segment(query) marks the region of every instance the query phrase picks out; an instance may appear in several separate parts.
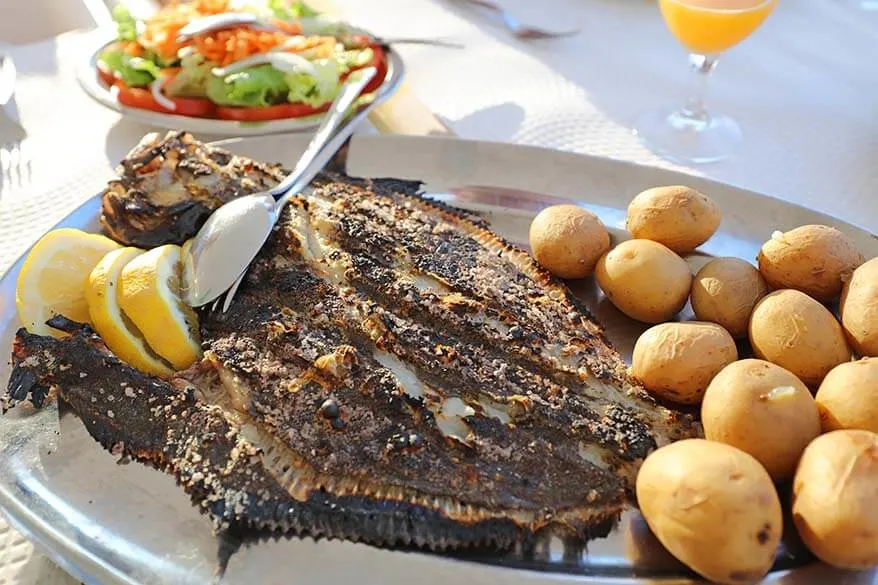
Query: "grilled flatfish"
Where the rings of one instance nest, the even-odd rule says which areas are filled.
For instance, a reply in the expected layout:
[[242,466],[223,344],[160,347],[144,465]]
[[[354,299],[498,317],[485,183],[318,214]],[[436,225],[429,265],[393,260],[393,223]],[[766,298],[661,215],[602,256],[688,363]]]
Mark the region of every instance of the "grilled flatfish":
[[[691,419],[656,404],[629,376],[596,322],[563,285],[473,217],[417,196],[418,183],[324,174],[306,195],[291,201],[279,225],[250,270],[228,314],[202,314],[203,362],[165,382],[139,373],[114,359],[91,330],[62,320],[55,325],[73,333],[59,340],[18,332],[8,403],[56,392],[69,402],[101,445],[171,472],[220,530],[254,530],[355,539],[375,544],[415,544],[435,549],[472,546],[508,547],[546,529],[583,539],[604,533],[624,508],[642,459],[658,446],[695,433]],[[197,193],[197,206],[209,210],[235,195],[280,178],[279,167],[254,163],[176,133],[142,142],[105,194],[102,222],[109,234],[128,244],[161,244],[137,225],[185,239],[198,227],[175,211],[185,207],[184,193]],[[226,161],[211,186],[187,171],[199,163],[191,158]],[[124,191],[121,185],[157,185],[180,196],[172,201],[143,187]],[[128,205],[155,215],[135,221],[122,211]]]

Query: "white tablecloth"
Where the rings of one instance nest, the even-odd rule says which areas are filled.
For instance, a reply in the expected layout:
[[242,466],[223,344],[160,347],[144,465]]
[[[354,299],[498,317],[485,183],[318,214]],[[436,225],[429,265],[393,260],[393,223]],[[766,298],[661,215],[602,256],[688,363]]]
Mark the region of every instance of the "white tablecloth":
[[[575,38],[528,44],[514,40],[484,16],[449,0],[334,0],[348,20],[384,36],[449,37],[467,44],[464,51],[402,45],[411,89],[462,137],[517,142],[671,167],[642,147],[628,130],[639,112],[663,104],[678,105],[687,72],[685,54],[666,31],[654,5],[644,0],[502,0],[503,4],[526,22],[557,28],[579,27],[583,32]],[[745,132],[745,148],[735,159],[687,170],[793,201],[878,231],[878,33],[878,11],[861,10],[855,0],[783,0],[759,32],[724,57],[710,84],[712,107],[736,117]],[[20,74],[16,100],[18,113],[29,134],[29,147],[33,155],[31,180],[23,186],[0,186],[0,271],[4,270],[37,236],[104,184],[114,163],[150,128],[130,122],[92,102],[78,87],[74,72],[84,44],[82,35],[72,34],[12,49]],[[58,583],[66,581],[58,570],[0,523],[0,567],[0,583]]]

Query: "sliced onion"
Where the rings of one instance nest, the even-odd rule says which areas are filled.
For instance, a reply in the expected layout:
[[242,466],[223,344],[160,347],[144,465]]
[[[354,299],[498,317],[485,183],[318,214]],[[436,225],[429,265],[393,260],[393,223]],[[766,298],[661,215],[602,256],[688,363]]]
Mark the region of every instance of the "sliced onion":
[[190,46],[181,47],[177,53],[177,58],[182,59],[188,56],[196,51],[195,47],[190,45]]
[[287,39],[282,43],[274,47],[269,51],[275,52],[282,51],[286,51],[299,45],[303,43],[303,40],[308,38],[303,35],[295,35]]
[[270,52],[253,55],[224,67],[212,69],[212,73],[219,77],[224,77],[230,74],[243,70],[252,66],[264,64],[270,64],[277,69],[286,73],[293,73],[304,72],[313,75],[316,73],[316,69],[312,63],[306,59],[293,53],[277,52]]
[[176,104],[162,93],[162,85],[166,78],[164,77],[160,77],[150,84],[150,90],[154,100],[163,107],[172,111],[176,111]]

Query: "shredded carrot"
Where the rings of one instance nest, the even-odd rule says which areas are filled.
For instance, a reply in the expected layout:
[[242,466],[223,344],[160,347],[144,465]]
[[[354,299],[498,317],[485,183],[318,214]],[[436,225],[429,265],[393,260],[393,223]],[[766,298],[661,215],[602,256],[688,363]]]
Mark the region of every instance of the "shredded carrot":
[[199,16],[192,13],[192,8],[184,8],[188,4],[174,7],[168,7],[156,13],[146,24],[145,29],[139,40],[145,46],[151,48],[162,57],[171,59],[175,57],[177,52],[181,46],[176,39],[180,29],[193,19]]
[[147,21],[143,32],[133,47],[125,47],[132,54],[143,54],[145,49],[152,50],[165,59],[174,59],[181,48],[191,45],[208,60],[224,66],[256,54],[270,51],[291,37],[301,33],[301,25],[274,19],[273,24],[277,26],[278,32],[257,31],[246,27],[218,31],[181,43],[176,40],[180,29],[193,20],[209,15],[229,11],[228,0],[197,0],[187,3],[180,3],[176,0],[172,0],[172,3],[162,8]]
[[129,41],[122,43],[122,50],[128,55],[134,57],[142,57],[145,53],[144,49],[140,44],[135,41]]
[[255,54],[268,52],[286,41],[289,37],[285,33],[258,31],[242,27],[242,28],[223,30],[194,38],[195,46],[198,52],[208,60],[225,66]]
[[301,34],[301,27],[298,22],[294,23],[289,22],[279,19],[274,19],[272,24],[281,30],[289,35],[296,35]]
[[196,0],[194,4],[198,12],[203,15],[219,14],[228,11],[228,0]]

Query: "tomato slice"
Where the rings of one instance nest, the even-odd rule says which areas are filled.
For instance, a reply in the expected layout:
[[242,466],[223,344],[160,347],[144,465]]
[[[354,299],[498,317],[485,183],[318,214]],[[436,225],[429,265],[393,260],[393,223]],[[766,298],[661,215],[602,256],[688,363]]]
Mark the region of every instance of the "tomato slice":
[[[115,80],[114,85],[118,89],[117,98],[123,105],[162,113],[173,114],[195,117],[213,118],[215,113],[215,104],[206,98],[194,98],[165,96],[175,105],[175,110],[168,109],[154,99],[150,90],[142,88],[133,88],[128,86],[120,80]],[[162,83],[163,88],[173,78],[167,78]]]
[[130,87],[120,80],[116,80],[114,86],[117,91],[117,98],[120,103],[127,106],[142,109],[163,113],[173,113],[154,100],[150,91],[142,88]]
[[[175,104],[175,109],[173,113],[186,116],[206,118],[215,118],[216,110],[216,106],[213,102],[206,98],[171,96],[165,95],[168,99]],[[173,80],[173,77],[168,77],[162,83],[162,89]]]
[[115,76],[112,71],[105,66],[100,62],[98,62],[97,67],[97,74],[99,81],[108,86],[113,86],[116,81]]
[[254,122],[305,117],[326,112],[332,103],[328,102],[317,107],[301,103],[293,103],[281,104],[263,107],[216,107],[216,115],[221,119],[245,122]]

